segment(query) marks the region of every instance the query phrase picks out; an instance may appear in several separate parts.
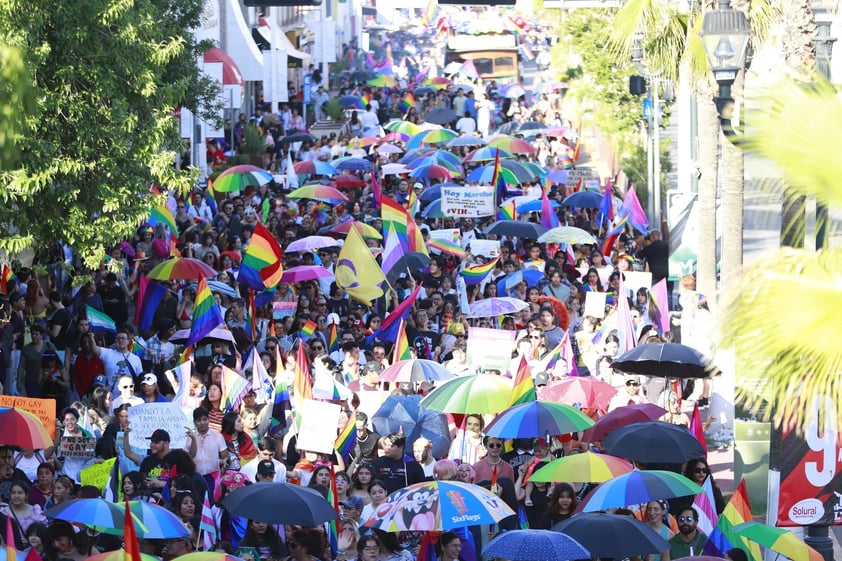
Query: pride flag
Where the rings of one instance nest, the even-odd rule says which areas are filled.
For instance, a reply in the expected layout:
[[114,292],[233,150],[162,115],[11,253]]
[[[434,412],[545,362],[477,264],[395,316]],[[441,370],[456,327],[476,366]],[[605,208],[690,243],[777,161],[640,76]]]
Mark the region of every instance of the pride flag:
[[652,317],[657,323],[662,333],[670,331],[671,327],[669,312],[667,282],[666,278],[659,281],[652,286],[649,292],[651,304],[651,312]]
[[222,379],[222,411],[226,412],[238,409],[243,397],[251,388],[251,384],[240,374],[224,365],[222,365],[223,372]]
[[629,218],[629,215],[623,215],[611,230],[607,233],[602,246],[601,251],[604,256],[609,257],[619,236],[624,230]]
[[242,283],[254,290],[259,291],[276,286],[279,282],[283,274],[283,270],[281,262],[282,250],[275,238],[259,221],[255,226],[253,234],[244,254],[239,271],[238,282]]
[[704,546],[705,552],[709,555],[721,557],[731,548],[740,547],[746,552],[750,561],[758,561],[762,559],[758,545],[741,537],[733,531],[734,526],[753,520],[745,480],[742,480],[718,519],[717,523]]
[[410,109],[415,107],[416,101],[413,92],[408,92],[401,100],[401,106],[405,112]]
[[509,406],[525,404],[537,400],[537,395],[534,383],[531,374],[531,370],[527,363],[526,357],[522,355],[520,364],[515,378],[510,401]]
[[207,335],[224,321],[220,309],[215,300],[204,277],[201,277],[198,283],[194,307],[190,334],[186,346],[192,346],[197,345],[201,339]]
[[542,187],[541,220],[541,225],[550,230],[560,226],[560,221],[557,214],[549,201],[546,189]]
[[217,205],[215,197],[215,192],[212,181],[209,177],[207,184],[207,189],[204,196],[206,202],[212,211],[214,215],[217,213]]
[[401,205],[394,200],[384,195],[382,196],[381,215],[383,226],[383,234],[386,235],[393,229],[395,230],[401,243],[411,251],[427,254],[427,252],[421,232],[417,228],[414,220]]
[[356,425],[353,415],[348,421],[343,429],[338,436],[335,442],[334,447],[337,453],[341,455],[347,466],[351,454],[356,443]]
[[395,230],[390,230],[386,237],[381,260],[381,268],[388,281],[393,284],[405,271],[397,266],[404,257],[406,252],[404,247],[401,243]]
[[306,353],[304,349],[303,341],[299,341],[295,359],[293,385],[295,404],[295,411],[298,419],[301,418],[304,400],[313,400],[313,395],[312,386]]
[[[292,409],[290,396],[287,385],[282,376],[276,375],[275,380],[275,384],[269,429],[269,434],[274,437],[287,426],[286,416],[286,412]],[[276,358],[280,361],[280,357],[278,355]]]
[[11,268],[8,264],[4,263],[2,266],[2,272],[0,272],[0,290],[4,294],[8,294],[8,289],[9,283],[17,279]]
[[203,542],[205,551],[210,552],[217,540],[217,531],[211,508],[209,501],[208,493],[206,490],[203,500],[199,529],[203,536]]
[[597,214],[597,226],[601,227],[606,220],[610,225],[614,218],[614,214],[612,196],[612,190],[610,181],[607,181],[601,202]]
[[337,331],[337,323],[331,323],[328,341],[328,353],[332,353],[340,349],[340,345],[338,336]]
[[87,316],[91,330],[98,333],[104,332],[115,333],[117,330],[116,325],[112,318],[103,312],[89,306],[85,306]]
[[465,252],[460,245],[454,243],[447,240],[439,239],[432,239],[426,242],[427,247],[435,249],[442,253],[452,255],[461,259],[461,258],[465,256]]
[[317,323],[312,320],[307,320],[300,330],[299,335],[300,338],[305,341],[309,340],[315,332],[317,327]]
[[492,183],[496,188],[496,201],[498,205],[507,196],[507,187],[502,174],[502,166],[500,160],[500,152],[498,148],[495,154],[495,160],[492,179]]
[[485,278],[490,274],[496,265],[500,258],[499,257],[486,263],[468,267],[458,273],[465,281],[466,285],[476,285],[482,283]]
[[401,360],[409,360],[412,358],[406,330],[405,320],[401,319],[393,351],[393,364]]
[[377,338],[387,342],[392,342],[396,341],[401,320],[405,321],[410,311],[416,300],[422,285],[420,283],[411,294],[383,319],[380,328],[366,338],[366,344],[369,344]]
[[142,560],[135,522],[133,516],[128,499],[126,499],[125,506],[124,526],[123,539],[125,552],[122,558],[126,561],[140,561]]
[[629,223],[636,229],[642,232],[647,232],[649,227],[649,220],[644,211],[634,188],[629,188],[626,194],[620,209],[620,214],[630,214]]
[[152,208],[149,219],[149,223],[154,226],[160,223],[165,224],[173,235],[178,235],[178,228],[172,211],[166,203],[163,203]]
[[501,205],[497,214],[497,220],[517,220],[516,202],[515,199],[511,199]]

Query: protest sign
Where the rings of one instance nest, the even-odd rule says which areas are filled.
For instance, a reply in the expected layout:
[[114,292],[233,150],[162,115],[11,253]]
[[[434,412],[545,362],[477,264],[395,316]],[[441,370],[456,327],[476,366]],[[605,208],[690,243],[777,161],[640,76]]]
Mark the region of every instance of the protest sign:
[[360,403],[357,409],[365,413],[371,419],[372,419],[390,393],[380,390],[375,391],[360,391],[355,393],[359,397]]
[[585,293],[585,301],[584,316],[591,316],[598,319],[602,319],[605,315],[606,297],[607,293],[590,291]]
[[[640,288],[645,288],[650,291],[652,284],[652,272],[634,271],[623,271],[624,279],[624,287],[630,290],[634,293]],[[636,302],[636,299],[632,299]]]
[[499,370],[504,373],[509,370],[514,340],[516,333],[513,331],[474,327],[470,327],[467,345],[467,361],[470,366],[487,370]]
[[62,436],[60,440],[59,449],[59,456],[64,457],[68,457],[85,458],[89,459],[95,457],[95,449],[97,438],[90,436]]
[[56,420],[56,399],[51,399],[31,398],[0,395],[0,407],[4,407],[20,409],[28,411],[36,415],[44,426],[51,438],[55,438],[56,430],[55,422]]
[[177,403],[145,403],[136,406],[130,407],[128,411],[131,430],[130,441],[133,445],[148,448],[148,439],[156,429],[166,430],[171,438],[170,448],[183,448],[185,441],[185,429],[193,426],[193,422],[187,418]]
[[273,310],[273,320],[281,319],[292,316],[297,308],[297,302],[272,302]]
[[338,423],[341,407],[335,404],[310,400],[304,400],[302,410],[304,412],[298,433],[297,444],[299,449],[327,454],[332,453],[337,436]]
[[472,218],[492,216],[496,213],[495,200],[495,191],[490,185],[480,187],[469,187],[441,188],[441,209],[444,216],[451,217]]
[[472,255],[481,255],[490,259],[494,259],[500,255],[500,240],[488,240],[472,239],[467,243],[466,247],[469,247]]
[[82,485],[90,485],[104,491],[116,458],[111,458],[100,463],[85,468],[80,471],[80,480]]
[[443,240],[452,243],[459,244],[461,239],[461,234],[459,228],[453,228],[449,229],[445,229],[431,230],[429,233],[431,240]]
[[599,177],[594,170],[586,168],[581,169],[573,169],[567,170],[566,184],[567,188],[576,188],[581,178],[583,187],[584,188],[591,188],[591,186],[599,187]]

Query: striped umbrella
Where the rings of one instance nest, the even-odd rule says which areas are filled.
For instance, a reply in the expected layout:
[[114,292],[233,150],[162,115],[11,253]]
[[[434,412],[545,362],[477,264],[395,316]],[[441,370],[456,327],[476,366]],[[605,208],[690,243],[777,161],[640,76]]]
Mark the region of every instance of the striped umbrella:
[[[59,504],[45,511],[45,516],[49,519],[56,519],[83,524],[103,529],[118,530],[122,533],[125,521],[125,511],[113,502],[100,498],[91,498],[89,499],[78,499]],[[132,517],[139,532],[144,532],[149,530],[138,517],[133,514]]]
[[0,437],[0,444],[22,448],[45,449],[53,445],[52,439],[39,418],[34,414],[26,410],[2,407],[0,411],[0,426],[4,427]]
[[489,147],[493,147],[500,148],[514,154],[530,154],[536,152],[536,148],[531,144],[524,140],[504,135],[491,140],[488,144]]
[[498,376],[482,374],[463,376],[447,381],[422,399],[421,405],[425,408],[448,413],[497,413],[507,408],[512,390],[511,380]]
[[453,374],[446,369],[440,364],[436,362],[424,359],[411,359],[407,360],[401,360],[390,366],[383,371],[380,376],[379,381],[398,382],[412,382],[433,381],[448,380],[454,378]]
[[823,556],[797,536],[787,529],[768,526],[754,521],[750,521],[734,526],[733,531],[744,538],[757,543],[769,550],[789,558],[794,561],[823,561]]
[[[190,532],[178,517],[168,509],[143,501],[129,501],[129,507],[133,515],[142,522],[146,530],[139,529],[138,534],[148,539],[160,539],[190,536]],[[118,532],[103,530],[107,533],[117,533],[122,536],[122,526]],[[125,512],[125,505],[117,504],[118,508]]]
[[156,280],[183,280],[205,278],[214,278],[217,272],[202,261],[192,258],[176,257],[167,260],[154,267],[147,275],[148,278]]
[[[398,133],[412,137],[418,134],[421,130],[419,126],[414,123],[407,121],[400,120],[398,121],[393,121],[388,123],[383,127],[387,130],[393,133]],[[389,134],[383,139],[387,138],[390,140],[409,140],[406,138],[388,138]]]
[[308,199],[317,200],[330,203],[347,202],[348,198],[336,189],[327,185],[317,184],[312,184],[296,189],[287,196],[291,199]]
[[531,438],[562,435],[580,431],[592,427],[594,422],[578,409],[569,405],[551,402],[533,401],[512,407],[501,413],[484,429],[487,435],[503,438]]
[[501,159],[506,158],[511,158],[512,154],[505,150],[499,148],[489,147],[481,147],[470,152],[463,158],[463,162],[472,162],[495,161],[498,155]]
[[258,187],[270,183],[273,179],[273,175],[268,171],[259,167],[250,165],[238,165],[227,169],[214,180],[213,184],[215,192],[231,192],[242,191],[249,187]]
[[296,162],[293,167],[296,174],[325,175],[334,175],[338,172],[334,168],[327,163],[320,160],[305,160],[307,161]]
[[588,512],[604,510],[649,502],[653,500],[668,499],[699,494],[704,492],[700,486],[682,475],[667,471],[659,470],[639,471],[635,470],[600,484],[597,488],[592,491],[581,507],[581,511]]
[[609,455],[588,452],[560,458],[552,461],[535,470],[529,481],[542,482],[604,482],[626,473],[630,473],[634,469],[633,465],[624,459]]
[[[137,561],[123,549],[113,551],[109,551],[91,556],[86,558],[87,561]],[[152,555],[141,553],[141,561],[159,561],[159,558]]]

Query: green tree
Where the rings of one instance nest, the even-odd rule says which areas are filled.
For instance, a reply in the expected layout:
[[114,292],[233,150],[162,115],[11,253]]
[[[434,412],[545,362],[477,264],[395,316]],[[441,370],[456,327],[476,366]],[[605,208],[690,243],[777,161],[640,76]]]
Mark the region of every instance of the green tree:
[[183,191],[189,188],[196,177],[174,169],[175,156],[184,150],[172,110],[182,105],[193,109],[210,107],[208,82],[201,80],[195,61],[199,51],[189,30],[198,26],[203,3],[199,0],[90,0],[83,3],[7,0],[0,11],[0,43],[24,52],[31,86],[38,93],[35,110],[21,109],[24,120],[18,145],[21,156],[18,164],[0,173],[0,247],[14,256],[25,249],[63,241],[79,252],[90,266],[101,258],[104,248],[130,235],[155,203],[148,190],[152,183]]

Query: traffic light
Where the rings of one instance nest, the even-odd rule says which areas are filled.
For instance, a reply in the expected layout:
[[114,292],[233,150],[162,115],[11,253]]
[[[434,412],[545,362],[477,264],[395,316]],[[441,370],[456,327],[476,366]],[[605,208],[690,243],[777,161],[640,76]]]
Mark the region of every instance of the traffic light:
[[303,6],[314,7],[322,5],[322,0],[243,0],[244,6],[269,6],[290,7]]
[[629,79],[629,90],[632,95],[642,95],[646,93],[646,81],[644,77],[637,75],[632,75]]

